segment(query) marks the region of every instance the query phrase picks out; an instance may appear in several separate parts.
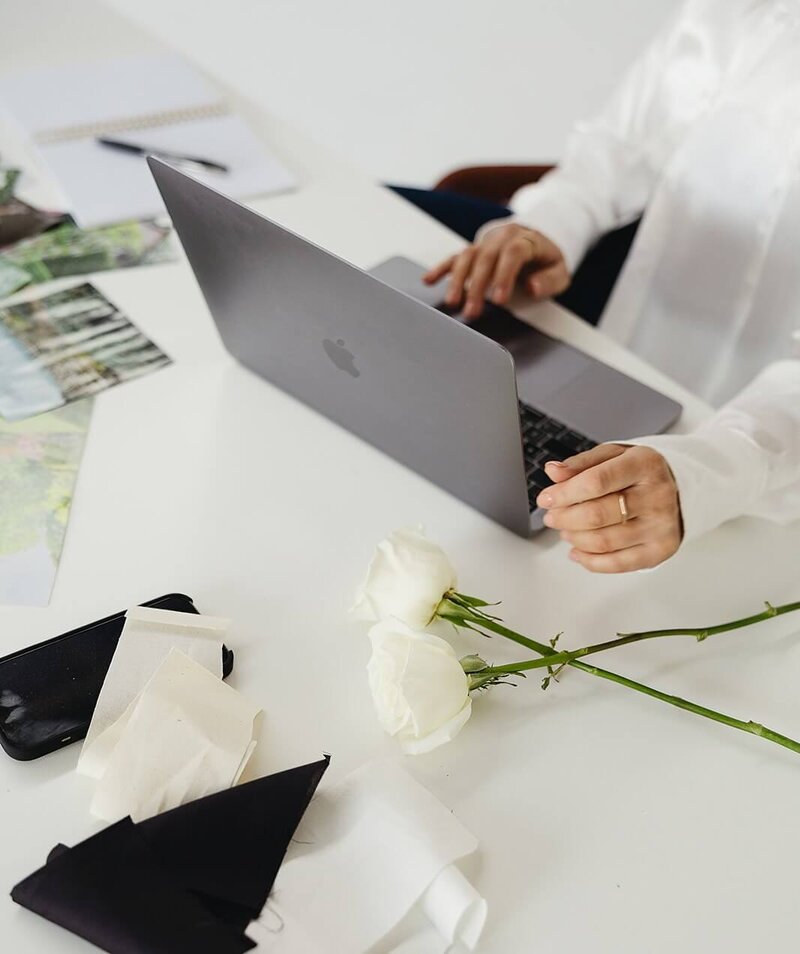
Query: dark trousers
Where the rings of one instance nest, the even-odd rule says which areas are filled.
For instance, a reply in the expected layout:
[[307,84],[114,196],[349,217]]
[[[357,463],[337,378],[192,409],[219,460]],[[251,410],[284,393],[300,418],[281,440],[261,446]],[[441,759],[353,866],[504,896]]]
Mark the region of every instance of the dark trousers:
[[[605,235],[589,250],[575,271],[570,287],[554,300],[593,325],[597,325],[640,223],[636,221]],[[485,200],[444,190],[430,190],[396,186],[388,186],[395,192],[467,240],[472,242],[478,229],[486,222],[512,214],[507,207]]]

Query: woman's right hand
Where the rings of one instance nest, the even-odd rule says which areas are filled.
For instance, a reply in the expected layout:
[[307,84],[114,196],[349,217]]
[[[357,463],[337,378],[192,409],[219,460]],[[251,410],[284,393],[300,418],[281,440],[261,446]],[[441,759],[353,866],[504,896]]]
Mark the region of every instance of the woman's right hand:
[[507,304],[517,281],[521,279],[523,286],[533,299],[539,300],[555,296],[566,290],[571,279],[560,248],[540,232],[514,223],[491,228],[481,240],[437,265],[424,276],[426,284],[433,284],[446,275],[450,276],[444,304],[456,308],[464,300],[463,314],[467,318],[476,318],[481,314],[486,297],[499,306]]

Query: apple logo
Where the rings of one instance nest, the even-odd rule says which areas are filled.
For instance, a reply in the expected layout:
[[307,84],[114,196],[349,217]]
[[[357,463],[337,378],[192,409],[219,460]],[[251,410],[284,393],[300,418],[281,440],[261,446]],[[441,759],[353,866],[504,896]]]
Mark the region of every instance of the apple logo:
[[360,376],[360,372],[355,365],[354,356],[345,346],[344,340],[339,339],[335,342],[329,339],[323,339],[323,347],[327,355],[336,367],[355,378]]

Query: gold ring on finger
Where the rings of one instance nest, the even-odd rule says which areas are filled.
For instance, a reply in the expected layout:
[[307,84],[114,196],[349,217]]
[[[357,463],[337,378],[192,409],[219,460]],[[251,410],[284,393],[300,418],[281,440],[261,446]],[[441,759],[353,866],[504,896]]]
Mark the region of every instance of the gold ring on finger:
[[624,493],[620,493],[618,496],[618,504],[621,517],[621,522],[622,524],[626,523],[629,517],[629,513],[626,500]]

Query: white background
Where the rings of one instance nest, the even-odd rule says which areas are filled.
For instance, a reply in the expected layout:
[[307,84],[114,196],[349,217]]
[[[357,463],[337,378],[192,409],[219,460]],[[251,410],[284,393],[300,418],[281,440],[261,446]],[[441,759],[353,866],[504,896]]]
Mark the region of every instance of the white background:
[[593,114],[634,57],[677,7],[677,0],[379,0],[165,0],[105,0],[111,6],[135,20],[249,96],[270,113],[282,117],[377,178],[398,183],[428,185],[445,172],[460,165],[488,161],[552,162],[561,155],[566,136],[575,118]]

